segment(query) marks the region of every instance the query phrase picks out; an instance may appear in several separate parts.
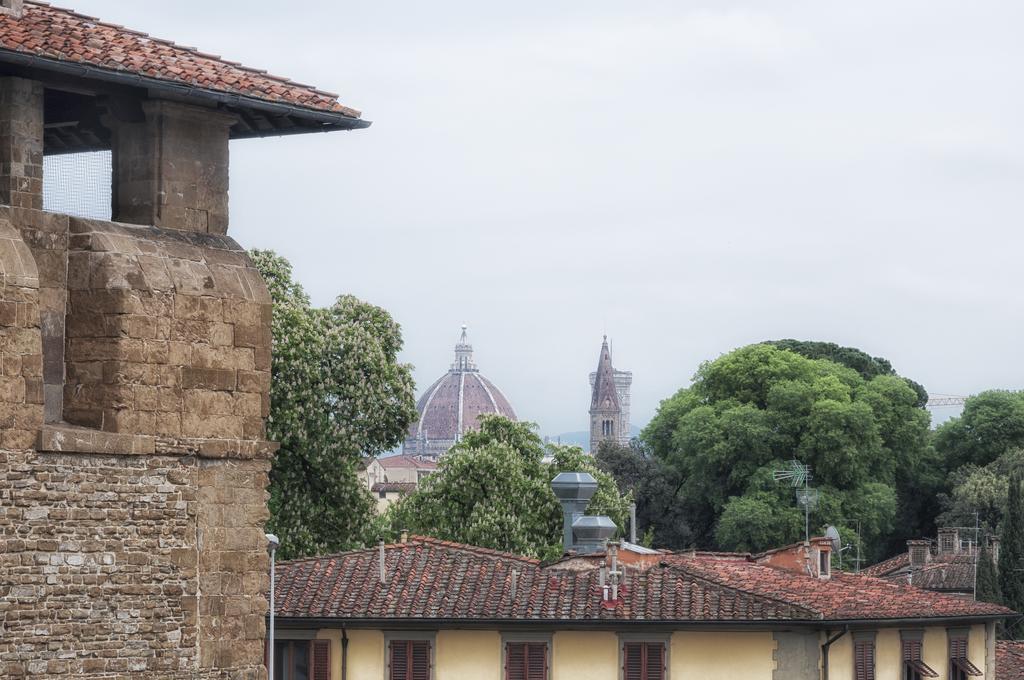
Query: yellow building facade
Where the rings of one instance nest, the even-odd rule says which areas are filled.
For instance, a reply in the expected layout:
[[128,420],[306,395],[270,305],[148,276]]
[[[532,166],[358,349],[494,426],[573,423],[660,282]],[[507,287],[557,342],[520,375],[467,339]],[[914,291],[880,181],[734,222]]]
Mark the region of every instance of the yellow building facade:
[[[388,640],[410,635],[429,640],[431,652],[431,680],[504,680],[503,647],[512,635],[517,640],[534,639],[549,646],[548,680],[618,680],[623,678],[622,647],[624,641],[648,639],[666,644],[665,680],[820,680],[826,677],[822,647],[832,636],[840,635],[828,648],[828,680],[858,680],[854,656],[855,633],[874,633],[875,661],[870,677],[876,680],[904,680],[902,632],[919,632],[923,638],[922,661],[942,679],[957,677],[952,673],[949,638],[967,632],[969,661],[982,673],[977,680],[995,680],[994,625],[976,624],[969,626],[888,627],[822,631],[794,628],[782,630],[651,630],[648,634],[625,627],[620,631],[539,628],[532,632],[520,629],[514,631],[451,629],[409,632],[351,628],[296,629],[281,631],[284,635],[330,640],[330,680],[388,680]],[[805,639],[803,645],[785,644],[786,635]]]

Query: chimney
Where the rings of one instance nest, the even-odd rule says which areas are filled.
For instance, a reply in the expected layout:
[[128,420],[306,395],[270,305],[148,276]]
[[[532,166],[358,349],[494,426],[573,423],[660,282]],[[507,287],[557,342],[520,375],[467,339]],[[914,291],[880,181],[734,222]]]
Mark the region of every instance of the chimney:
[[987,537],[988,543],[988,551],[994,565],[998,568],[1000,548],[1000,538],[994,534]]
[[617,528],[614,522],[608,516],[595,516],[585,515],[578,518],[573,522],[571,530],[575,537],[574,548],[580,553],[586,554],[604,551],[609,540],[615,535]]
[[19,20],[23,15],[23,0],[0,0],[0,15],[10,15]]
[[810,556],[813,560],[812,572],[814,576],[822,580],[829,580],[831,577],[831,556],[833,548],[833,542],[831,538],[827,537],[811,538],[812,551]]
[[958,531],[956,528],[940,528],[938,531],[938,554],[941,555],[955,554],[960,552],[960,545]]
[[562,507],[563,513],[563,547],[565,553],[576,548],[573,533],[574,523],[582,517],[586,508],[597,489],[597,483],[593,476],[584,472],[561,472],[551,481],[551,486]]
[[636,512],[636,503],[630,503],[630,542],[636,545],[637,541]]
[[519,573],[518,570],[512,569],[510,576],[510,600],[514,601],[516,599]]
[[386,582],[385,550],[385,544],[383,539],[380,539],[378,547],[379,579],[381,584],[385,584]]
[[409,533],[407,529],[402,529],[400,535],[400,543],[404,544],[408,542]]
[[929,562],[931,557],[930,548],[930,542],[926,540],[907,540],[909,556],[909,563],[911,568],[918,568],[923,566]]

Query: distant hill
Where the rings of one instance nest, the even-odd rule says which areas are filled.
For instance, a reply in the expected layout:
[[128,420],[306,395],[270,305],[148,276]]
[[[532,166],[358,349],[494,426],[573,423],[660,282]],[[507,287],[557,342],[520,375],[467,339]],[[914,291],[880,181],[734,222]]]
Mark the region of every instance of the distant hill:
[[[553,443],[560,443],[564,445],[578,446],[585,451],[589,451],[590,442],[589,439],[589,431],[576,431],[563,433],[556,435],[547,436],[546,439]],[[641,428],[634,425],[630,429],[630,437],[636,437],[642,432]]]

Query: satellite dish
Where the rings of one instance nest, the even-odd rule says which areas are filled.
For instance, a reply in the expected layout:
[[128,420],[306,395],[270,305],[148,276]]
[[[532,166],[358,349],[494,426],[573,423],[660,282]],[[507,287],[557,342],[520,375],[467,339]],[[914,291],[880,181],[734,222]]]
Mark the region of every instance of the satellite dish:
[[839,532],[835,526],[829,525],[826,529],[824,536],[832,543],[833,550],[837,555],[841,550],[841,538]]

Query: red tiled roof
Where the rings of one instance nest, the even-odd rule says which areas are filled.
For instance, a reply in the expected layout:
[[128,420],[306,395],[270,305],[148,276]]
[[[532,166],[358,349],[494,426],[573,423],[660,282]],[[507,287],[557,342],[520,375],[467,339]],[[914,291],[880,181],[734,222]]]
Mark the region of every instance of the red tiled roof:
[[999,606],[942,594],[859,574],[834,572],[831,579],[823,580],[741,560],[677,554],[666,558],[667,562],[701,574],[720,583],[761,595],[773,597],[811,609],[827,620],[869,619],[874,620],[925,617],[958,617],[1009,614],[1009,610]]
[[[280,564],[276,612],[280,617],[357,619],[551,621],[750,622],[998,616],[1009,613],[1004,608],[888,583],[871,577],[838,574],[829,582],[752,563],[743,555],[666,554],[660,564],[646,569],[626,568],[620,599],[610,606],[602,602],[598,568],[567,568],[505,553],[414,536],[406,543],[385,546],[386,583],[380,583],[377,547],[329,556]],[[516,595],[512,595],[513,570],[517,572]]]
[[132,74],[206,90],[245,96],[266,101],[358,118],[360,113],[339,103],[335,95],[226,60],[214,55],[207,54],[88,16],[33,0],[26,0],[22,18],[0,14],[0,50],[21,53],[56,61],[87,65],[112,72]]
[[381,457],[377,458],[378,463],[386,469],[391,468],[411,468],[427,470],[435,470],[437,467],[437,462],[429,459],[406,455],[395,455],[393,456]]
[[418,484],[414,482],[376,482],[371,488],[371,492],[387,492],[410,493],[416,490]]
[[893,557],[860,570],[862,574],[870,576],[883,576],[903,568],[909,566],[909,552],[903,552]]
[[916,587],[931,590],[969,593],[974,591],[974,555],[962,553],[930,555],[930,561],[922,566],[910,568],[909,553],[905,552],[865,569],[861,572],[897,583],[911,583]]
[[1004,641],[997,641],[996,646],[996,680],[1024,680],[1024,642]]

